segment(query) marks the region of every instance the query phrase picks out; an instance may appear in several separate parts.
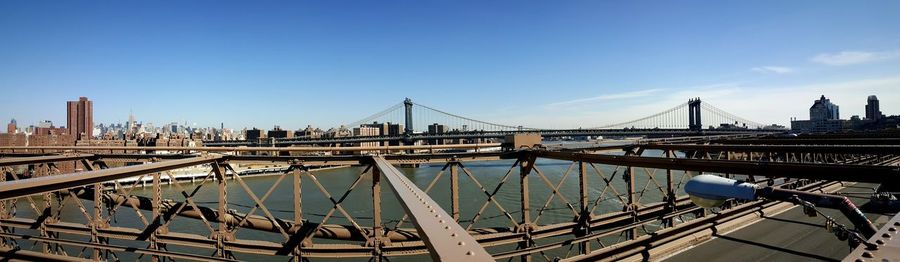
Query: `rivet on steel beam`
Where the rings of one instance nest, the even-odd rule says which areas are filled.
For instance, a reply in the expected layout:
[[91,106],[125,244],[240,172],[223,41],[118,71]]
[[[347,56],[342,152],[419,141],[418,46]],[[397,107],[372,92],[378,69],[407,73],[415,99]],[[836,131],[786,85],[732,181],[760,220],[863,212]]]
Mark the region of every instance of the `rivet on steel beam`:
[[464,246],[465,244],[465,242],[461,241],[457,243],[459,244],[457,245]]
[[872,258],[875,256],[871,255],[873,254],[869,252],[865,252],[861,255],[866,258]]

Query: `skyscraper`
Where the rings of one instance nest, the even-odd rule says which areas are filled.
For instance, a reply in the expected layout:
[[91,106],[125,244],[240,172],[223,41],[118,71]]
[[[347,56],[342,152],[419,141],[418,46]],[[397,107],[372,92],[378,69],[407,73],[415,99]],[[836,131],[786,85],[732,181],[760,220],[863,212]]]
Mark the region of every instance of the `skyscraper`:
[[810,109],[810,120],[814,121],[823,120],[835,120],[840,119],[839,114],[839,107],[829,101],[831,100],[826,98],[823,94],[820,99],[815,101],[814,102]]
[[865,108],[866,114],[866,119],[871,120],[877,120],[881,118],[882,114],[879,107],[879,101],[875,95],[870,95],[867,100],[867,104]]
[[67,129],[69,134],[73,136],[77,140],[91,140],[93,131],[92,106],[92,101],[90,101],[85,97],[80,97],[78,101],[67,101]]
[[7,126],[7,133],[12,134],[16,133],[17,127],[17,123],[15,119],[12,119],[8,125]]
[[136,125],[135,118],[132,112],[130,110],[129,114],[128,121],[126,124],[126,134],[132,134],[137,133],[135,129],[135,123]]

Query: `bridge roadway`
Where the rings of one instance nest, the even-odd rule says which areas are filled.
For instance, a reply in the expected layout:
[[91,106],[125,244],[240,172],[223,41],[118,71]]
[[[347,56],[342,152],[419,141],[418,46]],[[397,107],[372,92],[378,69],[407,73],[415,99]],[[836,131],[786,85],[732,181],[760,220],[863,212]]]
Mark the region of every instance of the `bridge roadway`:
[[[723,235],[717,235],[709,241],[674,255],[664,260],[669,262],[696,261],[700,258],[704,261],[720,261],[724,262],[737,261],[839,261],[845,258],[852,250],[845,241],[840,241],[832,234],[826,231],[824,227],[824,217],[809,217],[803,213],[802,208],[796,206],[784,212],[769,217],[740,229]],[[893,214],[868,213],[862,206],[868,199],[867,195],[848,194],[847,197],[863,210],[869,219],[880,228]],[[878,184],[864,183],[850,185],[838,192],[860,192],[871,193]],[[845,225],[853,226],[839,211],[831,209],[819,209],[824,213]]]
[[[502,138],[508,135],[519,133],[539,133],[544,137],[594,136],[621,136],[676,137],[706,135],[727,135],[752,133],[756,134],[773,133],[778,131],[759,129],[712,129],[697,131],[686,129],[663,129],[655,128],[653,129],[588,129],[530,130],[500,131],[482,131],[436,134],[416,133],[409,137],[408,140],[414,141],[444,139],[475,139]],[[282,138],[273,140],[276,146],[323,144],[350,143],[375,142],[404,141],[408,139],[404,135],[397,136],[368,136],[325,138]],[[205,141],[204,146],[250,146],[259,144],[255,142],[243,140],[244,141]]]

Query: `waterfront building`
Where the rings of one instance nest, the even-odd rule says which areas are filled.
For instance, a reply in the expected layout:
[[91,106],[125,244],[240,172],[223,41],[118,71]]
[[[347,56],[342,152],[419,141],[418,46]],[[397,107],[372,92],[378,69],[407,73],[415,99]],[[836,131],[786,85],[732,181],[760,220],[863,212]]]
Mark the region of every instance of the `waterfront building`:
[[839,106],[832,104],[829,98],[828,100],[823,94],[820,99],[815,101],[814,102],[809,111],[810,119],[814,121],[819,120],[836,120],[840,119],[839,114]]
[[815,100],[809,110],[810,120],[800,120],[792,119],[791,124],[791,128],[793,131],[806,132],[835,132],[843,130],[845,124],[839,118],[839,107],[833,103],[823,95],[817,100]]
[[7,133],[11,134],[18,133],[16,132],[17,128],[17,124],[15,119],[12,119],[8,125],[7,126]]
[[55,125],[49,120],[41,120],[43,121],[39,121],[37,127],[46,128],[52,127]]
[[308,124],[307,128],[295,132],[295,137],[314,138],[321,138],[323,135],[325,131],[324,131],[319,128],[315,128]]
[[791,130],[799,132],[813,132],[817,133],[830,132],[836,132],[852,130],[868,130],[890,128],[898,128],[898,117],[894,116],[885,117],[881,112],[879,106],[879,101],[875,95],[869,96],[865,107],[866,115],[865,119],[855,115],[848,120],[843,120],[839,119],[838,106],[832,103],[827,99],[823,95],[820,99],[815,101],[812,107],[810,107],[810,120],[802,120],[792,119],[791,124]]
[[46,127],[35,127],[34,129],[34,133],[31,135],[57,135],[68,134],[68,132],[67,128],[63,127],[55,127],[51,125],[52,126]]
[[278,125],[274,126],[273,130],[269,130],[267,133],[267,137],[270,138],[287,138],[292,137],[292,135],[294,135],[286,130],[282,130]]
[[[404,131],[404,126],[400,124],[394,124],[390,122],[382,123],[374,122],[371,124],[362,124],[361,127],[371,127],[380,129],[380,135],[385,136],[402,136]],[[396,146],[400,145],[401,141],[390,141],[385,143],[382,145],[387,145]]]
[[867,99],[867,104],[865,108],[866,115],[866,119],[869,120],[879,120],[883,116],[880,110],[879,106],[879,102],[878,98],[874,95],[870,95]]
[[[428,134],[436,135],[441,134],[447,133],[449,131],[446,125],[442,125],[437,123],[433,123],[433,124],[428,126]],[[446,144],[447,141],[443,139],[429,139],[427,144],[433,145],[437,145]]]
[[342,125],[340,127],[336,128],[331,128],[328,130],[324,132],[323,136],[331,138],[348,137],[352,136],[352,130],[348,129],[346,126]]
[[[361,126],[362,127],[357,127],[352,129],[353,136],[380,136],[380,131],[378,128]],[[362,142],[357,146],[368,147],[375,147],[379,146],[379,142]],[[369,153],[368,151],[363,151],[358,153],[364,154]]]
[[246,140],[254,141],[259,139],[262,138],[262,130],[255,128],[244,131],[246,132],[244,136]]
[[93,133],[93,114],[92,102],[85,97],[80,97],[78,101],[67,101],[67,127],[69,134],[77,140],[91,140]]

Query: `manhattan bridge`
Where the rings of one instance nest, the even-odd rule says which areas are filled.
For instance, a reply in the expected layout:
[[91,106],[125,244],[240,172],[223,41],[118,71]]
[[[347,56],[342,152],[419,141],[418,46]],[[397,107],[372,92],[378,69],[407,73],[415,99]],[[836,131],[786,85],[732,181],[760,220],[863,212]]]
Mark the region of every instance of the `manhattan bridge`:
[[[549,129],[487,122],[451,113],[425,105],[415,103],[408,98],[403,101],[362,119],[343,125],[350,128],[373,123],[402,123],[403,129],[393,134],[383,134],[376,136],[366,136],[314,138],[277,138],[262,142],[266,145],[284,146],[297,145],[400,141],[408,145],[421,140],[451,139],[502,138],[506,135],[518,133],[537,133],[544,137],[603,136],[631,137],[635,136],[666,137],[706,134],[733,134],[773,131],[764,129],[765,125],[734,115],[707,103],[702,103],[699,98],[691,99],[687,102],[648,116],[629,121],[580,129]],[[258,141],[206,141],[205,145],[216,146],[241,146],[260,145]],[[448,132],[428,132],[431,124],[441,124]],[[705,128],[703,122],[711,123],[710,127]]]

